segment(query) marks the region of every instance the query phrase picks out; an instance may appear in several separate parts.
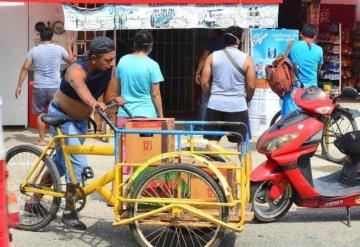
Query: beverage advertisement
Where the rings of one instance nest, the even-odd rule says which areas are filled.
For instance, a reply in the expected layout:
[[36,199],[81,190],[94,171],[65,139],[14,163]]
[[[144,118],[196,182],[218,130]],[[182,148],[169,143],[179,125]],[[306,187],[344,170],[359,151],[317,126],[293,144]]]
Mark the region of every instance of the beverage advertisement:
[[251,52],[255,68],[256,74],[257,79],[265,79],[266,76],[265,71],[265,66],[272,64],[273,60],[280,54],[284,54],[288,45],[289,41],[294,40],[298,40],[299,34],[299,30],[279,29],[250,29],[251,41]]

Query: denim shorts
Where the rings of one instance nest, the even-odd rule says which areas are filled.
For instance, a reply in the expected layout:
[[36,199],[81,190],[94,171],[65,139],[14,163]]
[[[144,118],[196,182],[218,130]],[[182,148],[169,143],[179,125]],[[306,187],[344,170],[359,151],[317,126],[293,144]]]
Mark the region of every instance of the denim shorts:
[[57,90],[57,88],[33,88],[32,99],[32,113],[37,115],[45,112],[48,106],[53,98],[54,95]]

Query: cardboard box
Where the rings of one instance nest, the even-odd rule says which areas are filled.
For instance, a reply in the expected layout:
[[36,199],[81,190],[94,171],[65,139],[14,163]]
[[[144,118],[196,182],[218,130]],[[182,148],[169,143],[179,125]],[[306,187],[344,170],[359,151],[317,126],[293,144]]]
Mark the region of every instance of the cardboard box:
[[[134,134],[126,134],[125,137],[126,153],[125,158],[127,163],[139,163],[144,162],[157,155],[168,152],[173,151],[175,147],[174,136],[172,135],[148,134],[150,135]],[[143,119],[132,119],[126,122],[125,129],[157,130],[169,130],[174,129],[174,118],[152,119],[141,118]]]
[[[216,201],[215,196],[212,189],[202,180],[196,177],[192,177],[191,182],[191,187],[190,185],[191,191],[191,198],[194,199],[201,199],[207,201]],[[226,178],[228,183],[231,188],[233,193],[234,193],[235,181],[234,170],[220,169],[219,170],[224,177]],[[217,181],[217,177],[208,169],[204,169],[204,171],[210,174]]]

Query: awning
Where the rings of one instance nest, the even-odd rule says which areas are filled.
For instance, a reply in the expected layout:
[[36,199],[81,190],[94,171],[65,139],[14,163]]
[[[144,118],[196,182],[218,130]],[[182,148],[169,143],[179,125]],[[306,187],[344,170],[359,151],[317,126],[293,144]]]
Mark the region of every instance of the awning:
[[283,0],[29,0],[25,1],[17,0],[0,0],[0,2],[30,2],[37,3],[35,2],[50,3],[96,3],[117,4],[279,4],[283,2]]
[[181,29],[204,28],[226,28],[230,26],[239,26],[245,28],[261,27],[262,28],[276,28],[278,24],[278,4],[185,4],[181,5],[175,4],[165,4],[161,5],[147,4],[136,4],[126,5],[110,4],[94,9],[89,9],[79,8],[69,4],[64,4],[63,6],[66,30],[79,31],[126,29]]

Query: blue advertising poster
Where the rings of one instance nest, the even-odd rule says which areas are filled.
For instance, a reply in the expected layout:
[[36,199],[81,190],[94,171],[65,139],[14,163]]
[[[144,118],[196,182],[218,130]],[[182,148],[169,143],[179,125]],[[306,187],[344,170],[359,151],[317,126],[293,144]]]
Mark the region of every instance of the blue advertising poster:
[[297,40],[299,35],[298,30],[280,29],[250,29],[251,37],[251,51],[256,73],[257,79],[264,79],[266,75],[265,74],[265,66],[272,64],[272,61],[280,54],[284,54],[290,40]]

